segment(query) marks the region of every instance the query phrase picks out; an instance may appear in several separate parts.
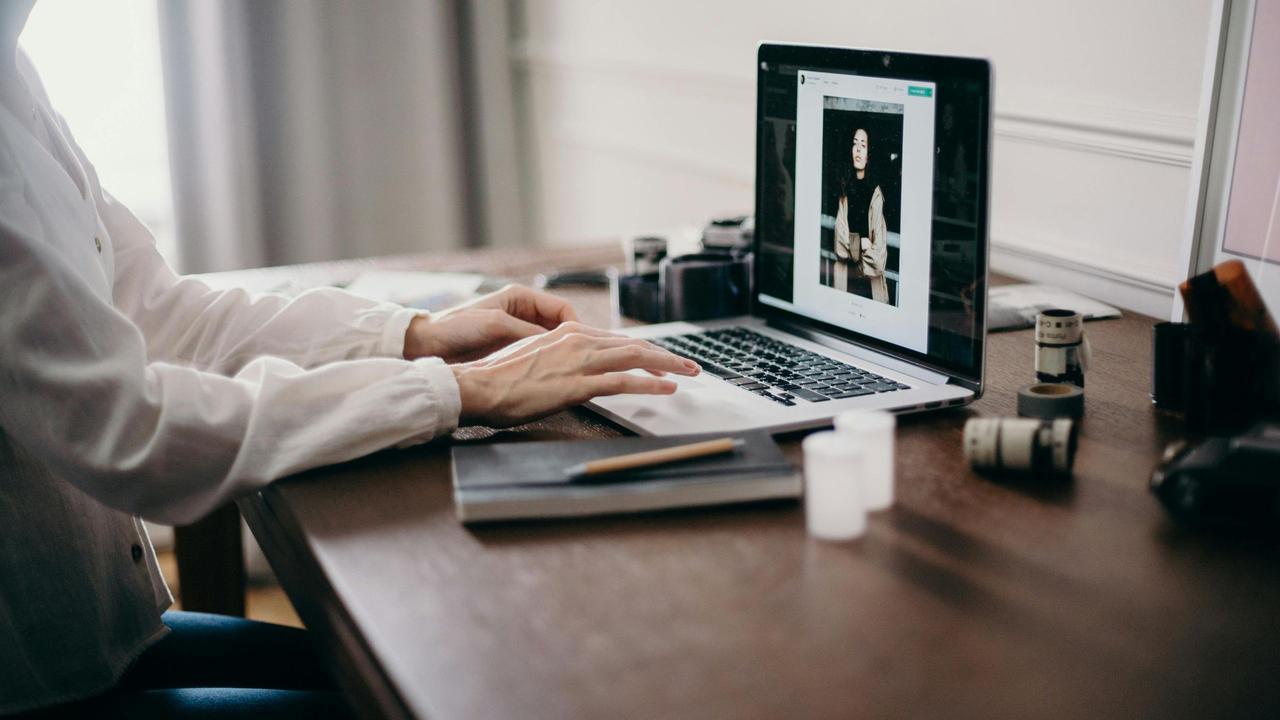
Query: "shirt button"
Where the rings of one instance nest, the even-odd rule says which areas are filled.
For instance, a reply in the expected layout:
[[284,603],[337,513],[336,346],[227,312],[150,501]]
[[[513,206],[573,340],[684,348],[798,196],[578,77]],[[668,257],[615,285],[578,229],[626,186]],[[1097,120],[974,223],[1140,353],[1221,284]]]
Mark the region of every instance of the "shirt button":
[[141,562],[143,555],[143,551],[142,547],[138,544],[134,544],[131,549],[131,556],[135,563]]
[[102,253],[102,244],[101,239],[95,236],[94,241],[97,252]]

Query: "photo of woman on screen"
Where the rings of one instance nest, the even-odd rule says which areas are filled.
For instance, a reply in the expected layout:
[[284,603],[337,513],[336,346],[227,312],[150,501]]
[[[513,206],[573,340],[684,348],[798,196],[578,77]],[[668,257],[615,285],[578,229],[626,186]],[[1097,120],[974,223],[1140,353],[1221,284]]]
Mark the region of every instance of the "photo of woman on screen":
[[852,136],[850,146],[850,163],[842,178],[834,231],[835,239],[834,245],[837,261],[833,270],[834,287],[849,290],[849,277],[865,278],[869,284],[871,298],[879,302],[890,302],[885,273],[885,266],[888,254],[886,225],[884,215],[885,196],[879,184],[875,182],[869,167],[869,146],[871,139],[867,129],[857,127]]
[[821,210],[819,256],[819,283],[825,287],[893,306],[898,306],[901,255],[900,216],[904,105],[855,97],[823,96]]

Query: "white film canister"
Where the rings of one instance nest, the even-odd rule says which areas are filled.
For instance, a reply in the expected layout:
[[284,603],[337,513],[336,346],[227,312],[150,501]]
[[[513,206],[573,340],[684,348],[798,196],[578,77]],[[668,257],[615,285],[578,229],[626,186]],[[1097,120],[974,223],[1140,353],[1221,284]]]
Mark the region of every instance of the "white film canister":
[[862,484],[857,474],[861,464],[861,452],[858,446],[835,432],[825,431],[809,435],[803,440],[806,522],[809,534],[820,539],[837,541],[854,539],[864,534],[866,527],[866,512],[863,502]]
[[862,484],[864,505],[868,512],[890,508],[894,501],[895,467],[895,439],[896,417],[887,411],[859,411],[843,412],[835,418],[834,426],[837,433],[848,441],[855,443],[862,451],[861,470],[858,474]]

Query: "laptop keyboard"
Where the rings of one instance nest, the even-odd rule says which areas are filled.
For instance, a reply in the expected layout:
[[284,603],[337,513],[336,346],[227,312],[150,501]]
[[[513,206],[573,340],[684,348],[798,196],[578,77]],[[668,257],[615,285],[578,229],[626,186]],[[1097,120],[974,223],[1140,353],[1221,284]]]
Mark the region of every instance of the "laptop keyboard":
[[703,370],[743,389],[786,406],[794,406],[798,401],[821,402],[905,389],[909,386],[850,365],[744,328],[737,327],[651,339],[653,343],[676,354],[697,361]]

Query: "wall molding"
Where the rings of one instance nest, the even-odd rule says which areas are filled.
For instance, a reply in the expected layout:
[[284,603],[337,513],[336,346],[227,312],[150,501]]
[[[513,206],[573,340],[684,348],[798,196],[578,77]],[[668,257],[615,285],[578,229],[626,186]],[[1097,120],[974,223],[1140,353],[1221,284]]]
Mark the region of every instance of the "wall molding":
[[[993,131],[997,138],[1055,148],[1078,151],[1189,169],[1192,161],[1196,116],[1115,104],[1063,99],[1046,96],[1023,96],[1013,101],[1001,101],[995,112]],[[528,43],[515,43],[509,50],[509,58],[517,72],[579,77],[585,80],[646,87],[670,93],[696,92],[699,97],[742,103],[754,103],[755,82],[752,76],[631,59],[586,55]]]
[[1075,150],[1189,169],[1192,161],[1196,120],[1193,116],[1115,105],[1025,96],[996,110],[994,128],[997,137],[1052,147]]

